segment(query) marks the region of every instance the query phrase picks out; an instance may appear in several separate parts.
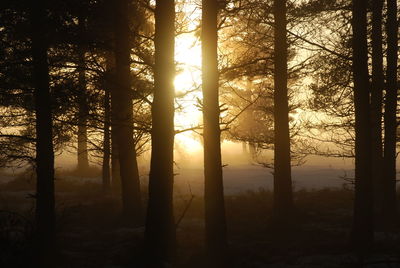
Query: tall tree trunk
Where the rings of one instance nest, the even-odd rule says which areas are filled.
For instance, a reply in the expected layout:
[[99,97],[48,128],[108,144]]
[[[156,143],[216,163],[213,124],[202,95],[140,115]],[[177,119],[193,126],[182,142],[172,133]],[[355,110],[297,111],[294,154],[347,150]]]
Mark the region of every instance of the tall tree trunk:
[[[78,172],[83,172],[87,171],[89,167],[89,163],[87,143],[88,142],[87,131],[88,108],[86,87],[85,64],[85,50],[81,44],[78,50],[78,82],[79,86],[78,99],[78,130],[77,135],[78,139],[77,160],[78,160],[77,169]],[[83,24],[83,20],[79,20],[79,25]]]
[[288,80],[287,65],[288,49],[286,28],[287,24],[286,14],[287,10],[286,4],[286,0],[274,0],[274,17],[275,21],[274,36],[274,217],[276,222],[280,224],[285,223],[292,214],[293,210],[293,197],[292,190],[291,167],[290,143],[289,124],[289,114],[288,97],[287,78]]
[[[120,169],[118,148],[117,144],[116,125],[113,114],[113,109],[111,106],[111,114],[112,112],[111,119],[111,179],[112,177],[111,185],[112,191],[117,193],[121,191],[121,182]],[[112,99],[110,103],[113,103]]]
[[133,137],[133,111],[131,81],[130,64],[130,39],[129,18],[128,14],[129,8],[129,0],[115,0],[115,52],[116,74],[116,84],[111,93],[112,103],[112,112],[115,117],[115,128],[117,141],[120,169],[122,198],[123,206],[123,215],[126,220],[138,223],[142,222],[142,208],[139,176],[135,145]]
[[173,83],[175,74],[174,54],[175,34],[174,28],[175,16],[175,5],[174,0],[157,0],[155,14],[155,66],[154,81],[155,85],[152,109],[152,140],[151,159],[149,181],[149,195],[145,235],[147,251],[154,261],[163,261],[169,259],[175,255],[176,245],[176,233],[174,221],[173,206],[173,183],[174,179],[173,168],[174,122],[174,87]]
[[[111,94],[114,83],[115,69],[115,60],[111,52],[107,52],[105,57],[106,61],[106,73],[104,87],[104,112],[105,110],[104,119],[104,142],[103,171],[103,188],[105,192],[110,192],[114,188],[115,184],[114,179],[119,178],[119,169],[115,171],[115,161],[118,162],[118,155],[114,153],[114,148],[116,142],[115,137],[115,132],[112,126],[112,119]],[[119,182],[118,187],[120,189],[120,184]],[[111,160],[111,166],[109,165]],[[120,183],[120,179],[118,180]]]
[[111,154],[110,131],[110,119],[111,115],[110,98],[110,90],[107,84],[105,88],[104,103],[104,125],[103,148],[103,152],[102,175],[102,180],[103,192],[108,193],[110,190],[111,183],[110,172],[110,158]]
[[55,207],[54,184],[54,158],[52,128],[52,118],[51,101],[49,81],[49,71],[47,51],[48,47],[47,38],[47,34],[45,30],[47,26],[46,1],[37,1],[31,6],[32,46],[33,80],[34,86],[34,97],[36,117],[36,166],[37,182],[36,205],[36,220],[37,236],[39,244],[38,248],[41,267],[46,267],[50,266],[50,259],[53,257],[51,252],[54,246],[55,232]]
[[223,175],[221,159],[220,132],[219,79],[217,45],[218,39],[217,28],[218,0],[202,0],[202,32],[201,36],[202,44],[202,72],[203,110],[204,132],[203,130],[204,148],[204,166],[205,186],[204,190],[205,206],[205,234],[206,252],[210,260],[215,260],[217,265],[223,260],[227,245],[227,234],[223,186]]
[[117,193],[121,191],[121,186],[120,167],[118,157],[119,156],[118,152],[116,128],[116,118],[115,114],[117,110],[116,106],[114,108],[113,104],[116,105],[113,99],[113,93],[116,82],[115,75],[115,59],[114,54],[110,52],[106,54],[106,68],[107,72],[106,83],[107,90],[109,90],[111,94],[110,97],[111,105],[110,109],[111,115],[110,114],[111,126],[111,134],[110,132],[111,138],[111,187],[112,191]]
[[371,247],[373,240],[373,213],[371,163],[371,132],[369,90],[368,58],[367,41],[367,22],[366,13],[368,1],[362,0],[353,0],[353,16],[352,20],[353,36],[353,68],[354,90],[355,122],[355,189],[354,212],[352,231],[352,241],[356,251],[363,254]]
[[382,211],[383,187],[383,155],[382,132],[382,100],[384,84],[383,58],[382,41],[382,12],[384,0],[372,0],[372,63],[371,108],[371,132],[372,160],[372,175],[374,194],[375,211],[378,212],[376,219],[380,219],[379,211]]
[[386,223],[390,224],[397,213],[396,198],[396,146],[397,124],[396,120],[398,90],[397,77],[398,45],[398,37],[397,0],[387,0],[387,22],[386,26],[387,36],[387,67],[386,78],[387,82],[385,103],[384,122],[385,125],[384,134],[384,185],[383,216]]

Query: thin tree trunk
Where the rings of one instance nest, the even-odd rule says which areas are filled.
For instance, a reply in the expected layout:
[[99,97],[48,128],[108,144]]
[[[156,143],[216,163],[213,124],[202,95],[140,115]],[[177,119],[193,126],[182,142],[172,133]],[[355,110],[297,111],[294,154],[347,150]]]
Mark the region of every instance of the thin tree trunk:
[[372,160],[372,175],[374,194],[374,199],[376,215],[376,219],[380,219],[379,211],[382,211],[383,187],[383,154],[382,131],[382,108],[384,81],[383,61],[382,38],[382,12],[384,0],[372,0],[372,62],[371,107],[371,132]]
[[286,0],[274,0],[274,17],[275,21],[274,36],[274,125],[274,218],[277,223],[281,224],[287,222],[293,211],[293,197],[292,190],[291,167],[290,145],[289,122],[288,92],[287,83],[288,76],[287,69],[288,46],[286,29],[287,25],[286,13],[287,11]]
[[113,53],[107,53],[106,56],[106,71],[107,69],[106,86],[111,93],[110,97],[111,105],[110,109],[111,115],[110,114],[111,126],[111,184],[111,188],[113,192],[117,193],[121,191],[121,186],[120,167],[118,157],[119,156],[118,151],[117,141],[116,126],[116,115],[117,108],[112,105],[116,105],[113,100],[113,94],[114,88],[116,83],[115,78],[115,58]]
[[46,30],[47,25],[46,18],[46,1],[38,1],[31,7],[32,39],[32,57],[33,69],[34,97],[36,117],[36,166],[37,182],[36,205],[36,225],[37,231],[39,258],[41,267],[47,267],[51,265],[52,253],[55,237],[55,207],[54,184],[54,158],[52,130],[52,118],[50,88],[49,83],[49,71],[47,51],[48,47]]
[[204,190],[205,206],[205,231],[206,253],[209,259],[214,261],[216,265],[223,263],[227,245],[227,234],[223,186],[223,175],[221,159],[220,130],[219,82],[217,44],[218,40],[217,30],[218,0],[202,0],[202,7],[202,77],[203,81],[202,85],[203,97],[203,114],[204,128],[203,132],[204,148],[204,166],[205,186]]
[[355,189],[354,212],[352,231],[352,241],[356,251],[360,254],[365,254],[371,247],[373,240],[373,215],[371,161],[371,149],[370,112],[369,89],[368,59],[367,40],[367,20],[366,15],[367,5],[367,1],[363,0],[353,0],[353,17],[352,21],[353,33],[353,67],[354,89],[355,123]]
[[107,193],[110,192],[111,180],[110,175],[110,157],[111,153],[110,132],[110,119],[111,115],[110,98],[110,90],[107,85],[105,89],[104,102],[104,125],[103,148],[103,152],[102,175],[103,192]]
[[257,159],[257,148],[255,143],[251,142],[249,142],[249,151],[251,158],[252,161],[256,161]]
[[385,103],[384,121],[385,125],[384,134],[384,184],[383,217],[387,224],[392,224],[397,213],[396,198],[396,147],[397,125],[396,119],[398,91],[397,76],[398,46],[398,37],[397,0],[387,0],[387,22],[386,26],[387,38],[387,68],[386,77],[387,83]]
[[117,193],[121,191],[121,184],[120,167],[118,157],[118,150],[116,134],[116,125],[113,114],[113,108],[111,108],[111,114],[112,112],[111,119],[111,171],[111,179],[112,177],[111,185],[112,191]]
[[128,9],[129,11],[129,0],[115,0],[116,11],[115,18],[115,52],[116,74],[116,84],[111,93],[113,114],[115,117],[115,128],[117,141],[120,169],[123,212],[124,219],[131,222],[140,223],[142,220],[142,208],[140,188],[140,184],[135,145],[133,137],[133,110],[130,65],[130,35]]
[[174,179],[173,168],[174,122],[174,87],[173,82],[175,74],[174,53],[175,23],[175,5],[174,0],[157,0],[155,14],[155,66],[154,81],[155,85],[152,109],[152,140],[151,159],[149,181],[149,195],[145,235],[147,253],[151,256],[149,260],[154,262],[163,261],[170,259],[175,255],[176,245],[176,233],[174,221],[173,206],[173,183]]
[[[89,163],[87,143],[88,140],[87,133],[88,105],[87,100],[86,85],[85,68],[85,51],[83,47],[78,47],[78,82],[79,86],[78,99],[78,130],[77,135],[78,139],[77,160],[78,160],[77,169],[78,172],[83,172],[87,171],[89,167]],[[78,22],[82,25],[82,19]]]

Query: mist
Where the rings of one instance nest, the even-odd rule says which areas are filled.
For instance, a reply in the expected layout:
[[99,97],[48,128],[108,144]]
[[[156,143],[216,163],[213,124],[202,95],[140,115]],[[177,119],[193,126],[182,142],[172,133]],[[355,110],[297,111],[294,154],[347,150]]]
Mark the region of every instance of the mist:
[[339,267],[371,267],[400,264],[400,253],[399,124],[399,0],[347,0],[331,1],[309,0],[158,0],[144,1],[122,0],[52,0],[0,1],[0,267],[122,267],[154,268]]

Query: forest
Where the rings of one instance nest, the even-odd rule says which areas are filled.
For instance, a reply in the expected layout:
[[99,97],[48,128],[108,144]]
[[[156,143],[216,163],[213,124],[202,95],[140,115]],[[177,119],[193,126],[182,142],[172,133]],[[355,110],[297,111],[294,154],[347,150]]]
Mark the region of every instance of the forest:
[[400,134],[399,91],[399,0],[23,0],[0,0],[0,267],[161,267],[400,267],[400,194],[397,190]]

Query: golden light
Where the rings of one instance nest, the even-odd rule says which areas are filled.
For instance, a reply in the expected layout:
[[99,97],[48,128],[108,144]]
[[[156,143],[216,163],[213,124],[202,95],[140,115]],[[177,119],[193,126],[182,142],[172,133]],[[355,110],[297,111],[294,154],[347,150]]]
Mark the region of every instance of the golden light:
[[201,88],[201,47],[200,40],[196,37],[195,32],[189,32],[197,27],[200,14],[189,10],[194,7],[187,3],[183,9],[187,15],[188,23],[188,33],[181,34],[176,37],[175,54],[175,58],[177,65],[177,74],[174,81],[176,96],[176,104],[177,110],[175,114],[175,126],[176,130],[184,132],[177,134],[175,138],[179,145],[184,148],[186,152],[196,152],[202,150],[202,147],[199,136],[192,131],[183,131],[185,130],[195,128],[202,124],[202,113],[197,105],[199,99],[202,99]]

